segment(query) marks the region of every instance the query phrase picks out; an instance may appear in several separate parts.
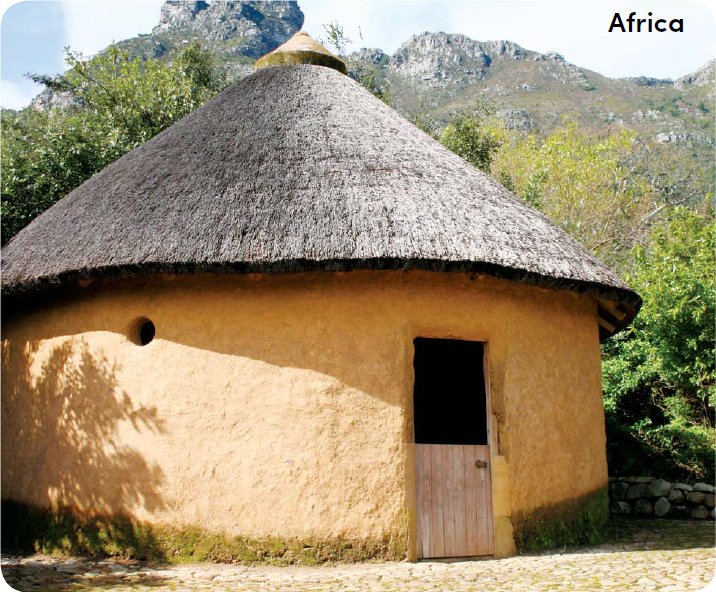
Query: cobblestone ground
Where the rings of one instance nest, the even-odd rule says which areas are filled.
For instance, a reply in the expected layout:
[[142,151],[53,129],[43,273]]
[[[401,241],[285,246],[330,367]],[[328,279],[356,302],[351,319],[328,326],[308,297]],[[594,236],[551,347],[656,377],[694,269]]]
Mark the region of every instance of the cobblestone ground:
[[360,592],[382,591],[401,592],[443,591],[468,592],[554,592],[558,591],[581,592],[609,590],[631,592],[681,592],[701,590],[713,579],[716,571],[716,558],[714,552],[714,523],[667,520],[639,521],[618,521],[613,541],[602,546],[495,560],[457,562],[381,563],[311,567],[250,567],[226,564],[205,564],[157,566],[134,561],[94,560],[49,556],[2,556],[2,571],[6,581],[15,590],[52,592],[69,591],[102,591],[111,592],[140,591],[166,592],[281,591],[321,592],[332,590]]

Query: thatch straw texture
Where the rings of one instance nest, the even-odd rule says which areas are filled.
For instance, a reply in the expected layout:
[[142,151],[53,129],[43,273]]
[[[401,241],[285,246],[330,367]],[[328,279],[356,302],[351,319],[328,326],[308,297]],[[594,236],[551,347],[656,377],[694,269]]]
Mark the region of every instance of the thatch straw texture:
[[441,271],[471,271],[546,287],[584,292],[639,308],[640,297],[593,255],[536,211],[398,115],[347,76],[322,66],[298,65],[264,68],[224,91],[201,108],[103,170],[45,212],[7,244],[2,251],[4,292],[28,291],[91,277],[120,276],[162,272],[287,272],[311,270],[418,269]]

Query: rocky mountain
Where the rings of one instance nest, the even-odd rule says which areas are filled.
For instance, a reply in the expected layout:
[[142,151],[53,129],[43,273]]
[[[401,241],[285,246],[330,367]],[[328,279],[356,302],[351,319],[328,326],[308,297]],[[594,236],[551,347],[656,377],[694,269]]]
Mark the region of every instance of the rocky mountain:
[[362,50],[349,55],[347,59],[356,68],[373,70],[377,81],[388,89],[395,108],[405,115],[420,113],[432,120],[439,129],[456,111],[472,107],[478,97],[485,97],[497,107],[498,113],[510,127],[531,131],[551,132],[567,118],[593,129],[602,130],[627,127],[656,142],[667,143],[696,161],[699,167],[713,171],[714,153],[714,112],[716,100],[716,60],[712,60],[697,71],[676,80],[641,77],[613,79],[568,62],[557,52],[540,53],[526,49],[511,41],[477,41],[463,35],[425,32],[411,37],[389,58],[378,49]]
[[687,75],[677,79],[674,85],[677,89],[683,90],[692,87],[705,87],[706,91],[706,96],[711,100],[716,99],[716,87],[714,84],[714,74],[716,67],[716,59],[708,62],[693,74]]
[[497,57],[517,60],[523,58],[527,52],[516,44],[509,41],[492,41],[481,43],[463,35],[450,35],[442,32],[434,33],[425,32],[419,35],[413,35],[399,48],[389,61],[389,68],[391,72],[401,77],[431,88],[445,87],[456,84],[469,84],[484,79],[493,60]]
[[262,55],[271,51],[286,41],[303,26],[304,16],[296,1],[246,0],[225,0],[208,3],[202,0],[166,0],[161,8],[159,22],[151,34],[143,35],[117,43],[132,54],[158,58],[169,57],[174,49],[193,40],[200,41],[203,47],[213,52],[226,68],[230,79],[235,80],[249,73],[254,61]]
[[234,1],[220,1],[210,4],[202,0],[189,1],[177,0],[167,0],[161,8],[159,24],[152,31],[153,36],[158,37],[164,35],[192,35],[206,42],[224,42],[231,41],[231,54],[244,56],[256,59],[288,40],[303,24],[304,16],[296,2],[283,2],[244,0]]
[[374,70],[377,78],[388,87],[396,108],[404,113],[427,112],[440,123],[446,121],[456,110],[469,107],[479,95],[492,100],[511,126],[548,131],[561,124],[565,115],[589,127],[603,128],[627,125],[659,142],[684,142],[694,146],[714,146],[713,109],[716,95],[713,60],[696,72],[674,81],[647,77],[612,79],[568,62],[557,52],[540,53],[525,49],[511,41],[475,41],[463,35],[425,32],[411,37],[387,60],[377,61],[369,57],[381,50],[362,50],[347,56],[349,61]]
[[[246,0],[206,2],[202,0],[166,0],[160,10],[159,21],[150,34],[141,34],[136,37],[118,42],[117,46],[128,51],[132,55],[152,58],[169,59],[175,49],[194,40],[200,41],[203,47],[212,51],[225,67],[230,80],[236,80],[248,74],[256,58],[271,51],[286,41],[303,26],[304,16],[296,1]],[[73,101],[64,94],[45,90],[33,100],[32,106],[43,110],[51,107],[74,105]]]

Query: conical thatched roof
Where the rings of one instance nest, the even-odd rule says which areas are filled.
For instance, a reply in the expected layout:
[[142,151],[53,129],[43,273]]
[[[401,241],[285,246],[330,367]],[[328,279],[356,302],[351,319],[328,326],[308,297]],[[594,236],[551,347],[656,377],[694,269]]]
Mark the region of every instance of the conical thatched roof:
[[34,290],[92,277],[114,277],[162,272],[287,272],[313,270],[393,269],[477,272],[528,284],[594,294],[610,309],[605,316],[617,330],[632,318],[641,300],[620,278],[569,236],[486,175],[477,170],[405,120],[347,76],[322,66],[296,65],[261,69],[218,95],[207,104],[100,172],[37,218],[2,249],[4,293]]

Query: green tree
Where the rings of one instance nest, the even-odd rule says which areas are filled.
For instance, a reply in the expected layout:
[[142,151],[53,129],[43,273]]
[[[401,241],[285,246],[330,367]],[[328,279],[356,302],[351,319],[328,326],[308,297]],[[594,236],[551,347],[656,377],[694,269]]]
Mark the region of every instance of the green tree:
[[697,202],[703,199],[703,194],[696,191],[681,163],[659,149],[640,140],[628,129],[601,135],[582,129],[576,123],[570,123],[545,138],[532,133],[526,136],[511,132],[506,134],[494,157],[490,173],[528,203],[539,210],[619,272],[627,272],[632,265],[631,250],[635,245],[644,244],[654,223],[667,216],[675,206]]
[[21,113],[8,110],[2,110],[2,137],[0,143],[0,182],[2,186],[2,243],[8,240],[56,201],[123,153],[122,148],[107,137],[105,129],[90,112],[78,111],[64,114],[39,112],[31,108]]
[[32,75],[33,79],[56,91],[68,93],[79,101],[79,107],[53,109],[49,112],[39,112],[31,108],[18,112],[3,110],[1,119],[2,135],[0,142],[2,195],[2,243],[7,241],[39,214],[91,176],[127,152],[155,135],[205,102],[226,84],[225,74],[214,66],[212,57],[197,44],[189,44],[170,63],[131,57],[128,53],[112,47],[89,61],[76,54],[66,50],[66,60],[70,70],[56,78]]
[[91,60],[84,60],[81,54],[66,50],[66,60],[69,70],[58,78],[32,75],[32,79],[58,91],[69,93],[100,118],[115,140],[134,147],[152,137],[202,104],[217,92],[226,82],[223,73],[214,69],[213,58],[197,43],[191,43],[170,62],[132,57],[127,52],[112,46]]
[[[671,472],[675,476],[714,480],[714,415],[715,393],[714,346],[716,319],[716,299],[714,243],[716,228],[711,216],[703,216],[687,208],[676,208],[671,219],[656,225],[646,247],[635,247],[635,271],[627,280],[644,298],[643,306],[632,327],[605,343],[603,353],[604,396],[611,466],[647,473],[651,467]],[[638,462],[643,466],[629,466]]]
[[438,135],[438,140],[446,147],[483,172],[489,173],[495,156],[505,137],[505,129],[496,118],[496,109],[493,104],[485,100],[480,100],[475,103],[471,109],[458,112]]

